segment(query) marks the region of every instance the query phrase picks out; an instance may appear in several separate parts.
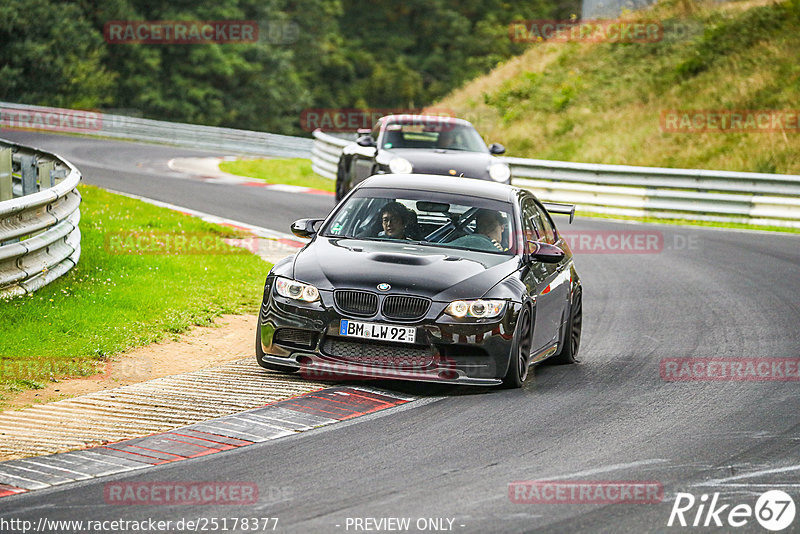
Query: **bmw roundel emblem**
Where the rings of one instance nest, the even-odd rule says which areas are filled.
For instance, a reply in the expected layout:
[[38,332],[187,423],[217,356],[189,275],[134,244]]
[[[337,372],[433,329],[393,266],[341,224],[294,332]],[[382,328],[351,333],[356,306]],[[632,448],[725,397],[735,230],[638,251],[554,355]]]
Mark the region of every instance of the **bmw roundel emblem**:
[[387,291],[392,288],[391,287],[390,284],[386,283],[381,283],[377,285],[377,289],[381,290],[382,291]]

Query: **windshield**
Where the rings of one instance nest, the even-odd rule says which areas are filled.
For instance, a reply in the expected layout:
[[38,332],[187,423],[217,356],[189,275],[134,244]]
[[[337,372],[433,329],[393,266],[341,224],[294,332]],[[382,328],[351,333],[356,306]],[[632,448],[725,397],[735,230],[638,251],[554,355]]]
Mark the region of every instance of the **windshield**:
[[511,255],[515,254],[514,245],[510,236],[514,235],[513,209],[510,203],[467,196],[437,193],[394,190],[363,189],[346,201],[322,231],[322,236],[409,242],[439,247]]
[[386,126],[381,143],[381,148],[386,149],[409,148],[455,150],[477,152],[487,152],[488,150],[483,140],[475,129],[471,126],[444,120],[423,121],[393,122]]

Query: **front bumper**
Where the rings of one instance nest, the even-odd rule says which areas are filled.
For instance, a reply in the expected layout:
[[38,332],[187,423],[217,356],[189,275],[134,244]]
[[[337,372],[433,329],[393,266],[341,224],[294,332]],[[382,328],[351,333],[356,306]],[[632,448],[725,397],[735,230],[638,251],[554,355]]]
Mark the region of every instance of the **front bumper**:
[[[331,291],[320,291],[321,301],[313,304],[299,304],[276,295],[268,286],[259,317],[263,356],[259,357],[260,362],[282,367],[289,371],[296,371],[310,379],[389,379],[487,386],[500,385],[509,365],[514,328],[520,305],[510,301],[500,318],[485,320],[459,320],[442,313],[447,303],[433,302],[424,318],[413,322],[390,320],[378,313],[370,317],[358,317],[346,314],[336,307]],[[415,344],[394,343],[340,336],[339,331],[341,319],[416,328]]]

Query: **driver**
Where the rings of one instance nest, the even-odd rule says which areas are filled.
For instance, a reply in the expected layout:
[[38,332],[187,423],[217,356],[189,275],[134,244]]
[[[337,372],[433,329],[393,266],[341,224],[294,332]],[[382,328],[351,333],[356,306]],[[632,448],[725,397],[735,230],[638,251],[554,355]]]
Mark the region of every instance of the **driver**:
[[476,213],[475,219],[476,223],[476,230],[473,234],[460,237],[451,242],[452,245],[460,247],[482,250],[487,250],[506,251],[507,249],[501,245],[503,232],[504,223],[502,215],[497,211],[489,209],[479,209]]
[[455,148],[456,144],[456,135],[454,131],[449,129],[443,129],[439,134],[437,141],[437,148],[444,149],[451,149]]
[[381,210],[381,220],[383,231],[378,234],[379,237],[386,237],[394,239],[406,239],[406,226],[408,223],[408,212],[404,206],[398,202],[392,201],[385,205]]

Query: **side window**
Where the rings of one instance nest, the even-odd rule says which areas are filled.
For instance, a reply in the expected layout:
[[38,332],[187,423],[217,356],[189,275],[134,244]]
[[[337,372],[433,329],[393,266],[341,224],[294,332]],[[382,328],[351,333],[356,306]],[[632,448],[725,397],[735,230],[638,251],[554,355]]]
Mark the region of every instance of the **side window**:
[[537,225],[538,212],[534,203],[529,199],[525,199],[522,204],[522,218],[523,234],[526,250],[529,246],[527,241],[540,241],[540,236],[539,229]]
[[553,224],[548,214],[541,205],[536,205],[538,215],[537,224],[539,224],[541,241],[550,244],[555,244],[556,238]]
[[378,140],[378,139],[382,122],[378,121],[375,125],[372,130],[370,135],[377,144]]

